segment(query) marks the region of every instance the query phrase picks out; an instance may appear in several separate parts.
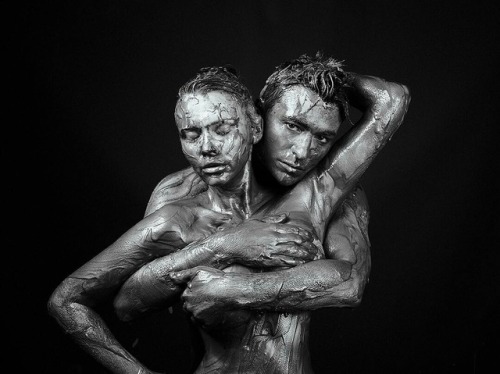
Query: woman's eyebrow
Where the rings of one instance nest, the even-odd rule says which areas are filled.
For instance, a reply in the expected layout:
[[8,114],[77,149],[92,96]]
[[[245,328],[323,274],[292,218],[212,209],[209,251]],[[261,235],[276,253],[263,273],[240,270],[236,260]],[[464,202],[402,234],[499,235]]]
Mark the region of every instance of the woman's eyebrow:
[[222,118],[214,121],[207,125],[206,127],[210,127],[210,126],[222,124],[226,122],[230,122],[233,121],[235,122],[231,124],[233,125],[237,125],[239,122],[240,118],[238,117],[233,117],[229,118]]
[[194,132],[198,134],[201,134],[201,128],[197,127],[188,127],[186,128],[180,129],[180,133],[182,137],[185,137],[187,132]]

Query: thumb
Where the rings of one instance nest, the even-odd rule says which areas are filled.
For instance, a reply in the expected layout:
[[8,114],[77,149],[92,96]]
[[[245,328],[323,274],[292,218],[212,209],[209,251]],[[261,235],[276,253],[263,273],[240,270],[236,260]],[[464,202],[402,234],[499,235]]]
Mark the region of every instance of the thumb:
[[287,221],[288,219],[288,214],[284,213],[280,214],[279,214],[267,216],[261,219],[262,222],[269,223],[283,223]]
[[188,283],[192,278],[196,276],[199,270],[200,269],[194,268],[190,268],[192,269],[181,270],[183,271],[172,272],[169,274],[171,279],[174,283],[179,285]]

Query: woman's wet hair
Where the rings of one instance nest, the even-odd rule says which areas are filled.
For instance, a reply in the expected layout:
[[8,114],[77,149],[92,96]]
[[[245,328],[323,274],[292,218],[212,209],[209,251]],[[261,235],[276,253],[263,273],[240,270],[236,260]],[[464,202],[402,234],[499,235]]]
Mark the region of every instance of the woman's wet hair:
[[244,104],[253,103],[252,95],[247,87],[241,81],[238,71],[231,65],[226,65],[222,66],[206,67],[200,69],[196,75],[185,83],[178,91],[178,98],[180,98],[186,94],[203,93],[202,94],[213,91],[222,91],[228,93],[236,98]]

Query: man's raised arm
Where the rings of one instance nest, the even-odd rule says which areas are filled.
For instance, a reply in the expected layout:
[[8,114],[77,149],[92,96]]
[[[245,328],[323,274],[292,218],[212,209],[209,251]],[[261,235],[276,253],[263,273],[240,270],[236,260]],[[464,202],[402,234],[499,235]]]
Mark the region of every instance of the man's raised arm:
[[359,181],[362,175],[402,123],[410,101],[410,94],[406,86],[375,77],[350,73],[352,77],[351,84],[346,91],[350,104],[363,112],[362,116],[354,126],[338,140],[317,167],[302,180],[283,198],[275,209],[275,213],[303,211],[307,209],[313,222],[318,238],[323,241],[326,230],[325,222],[329,222],[331,218],[347,195]]
[[351,85],[347,89],[347,95],[350,105],[362,111],[362,116],[356,124],[340,139],[334,145],[332,149],[321,163],[317,170],[319,183],[333,187],[333,192],[327,201],[335,207],[349,191],[354,187],[373,160],[391,138],[403,121],[411,99],[409,89],[403,84],[387,81],[381,78],[353,73],[348,73],[352,76]]

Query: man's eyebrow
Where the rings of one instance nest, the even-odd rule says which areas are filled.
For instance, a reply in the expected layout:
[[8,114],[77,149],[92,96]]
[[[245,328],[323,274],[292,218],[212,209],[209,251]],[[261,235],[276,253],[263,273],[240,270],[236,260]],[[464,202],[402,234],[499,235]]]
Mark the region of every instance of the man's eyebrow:
[[[287,122],[289,122],[293,124],[307,129],[311,131],[312,130],[312,126],[308,123],[301,120],[295,117],[287,116],[285,116],[284,119]],[[315,132],[315,135],[319,135],[327,137],[334,137],[336,136],[336,132],[332,130],[323,130],[325,131],[321,131]]]
[[329,130],[324,130],[326,131],[321,131],[316,133],[316,135],[319,135],[327,137],[335,137],[337,133],[335,131]]
[[300,120],[295,117],[287,116],[285,116],[284,119],[287,122],[293,123],[293,124],[310,129],[311,126],[306,122]]

